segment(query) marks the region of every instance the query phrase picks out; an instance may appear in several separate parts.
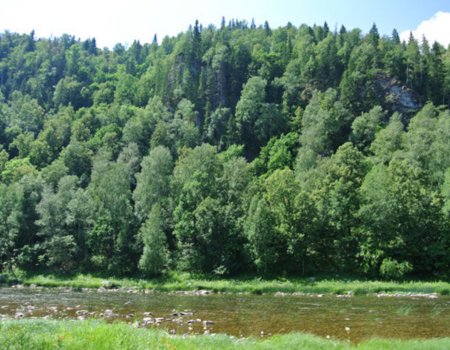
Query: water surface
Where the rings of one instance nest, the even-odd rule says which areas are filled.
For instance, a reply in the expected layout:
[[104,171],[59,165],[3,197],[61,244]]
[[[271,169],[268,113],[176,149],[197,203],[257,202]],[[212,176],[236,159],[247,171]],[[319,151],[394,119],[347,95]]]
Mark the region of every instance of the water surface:
[[104,318],[110,321],[125,321],[141,327],[157,327],[165,329],[174,334],[224,333],[235,336],[267,336],[292,332],[303,332],[355,342],[374,337],[393,338],[417,338],[450,337],[450,296],[440,296],[435,299],[416,297],[393,297],[357,296],[342,298],[333,295],[315,296],[292,296],[221,294],[202,295],[163,293],[132,293],[124,291],[106,291],[100,292],[95,290],[79,292],[73,290],[28,288],[19,289],[7,288],[0,288],[0,318],[21,318],[42,317],[58,319],[79,319]]

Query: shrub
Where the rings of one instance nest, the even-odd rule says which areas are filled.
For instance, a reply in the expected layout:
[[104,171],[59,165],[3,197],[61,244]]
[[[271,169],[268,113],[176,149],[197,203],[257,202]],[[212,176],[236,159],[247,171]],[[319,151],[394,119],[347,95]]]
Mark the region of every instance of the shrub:
[[409,262],[405,261],[403,262],[399,262],[394,259],[387,258],[382,261],[380,268],[380,275],[385,278],[390,279],[398,279],[403,277],[407,274],[412,271],[412,266]]

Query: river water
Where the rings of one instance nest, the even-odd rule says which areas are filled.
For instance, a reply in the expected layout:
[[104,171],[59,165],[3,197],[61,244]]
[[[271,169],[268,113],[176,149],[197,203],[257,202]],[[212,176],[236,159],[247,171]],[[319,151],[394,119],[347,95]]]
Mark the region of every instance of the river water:
[[321,336],[356,342],[373,337],[393,338],[419,338],[450,337],[450,296],[443,296],[428,298],[419,296],[389,297],[370,296],[300,295],[283,295],[213,294],[203,295],[175,293],[139,293],[128,291],[91,290],[79,292],[68,289],[12,288],[0,288],[0,319],[42,317],[56,319],[80,319],[102,318],[112,322],[117,321],[124,321],[139,327],[155,327],[166,329],[173,334],[224,333],[235,336],[267,336],[292,332],[306,332]]

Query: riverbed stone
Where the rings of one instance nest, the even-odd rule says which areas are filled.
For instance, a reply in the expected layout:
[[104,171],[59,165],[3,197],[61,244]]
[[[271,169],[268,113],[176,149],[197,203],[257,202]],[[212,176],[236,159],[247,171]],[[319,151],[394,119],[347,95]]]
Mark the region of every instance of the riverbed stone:
[[209,295],[213,293],[211,290],[198,290],[196,294],[199,295]]
[[77,310],[76,313],[77,316],[85,316],[90,312],[87,310]]

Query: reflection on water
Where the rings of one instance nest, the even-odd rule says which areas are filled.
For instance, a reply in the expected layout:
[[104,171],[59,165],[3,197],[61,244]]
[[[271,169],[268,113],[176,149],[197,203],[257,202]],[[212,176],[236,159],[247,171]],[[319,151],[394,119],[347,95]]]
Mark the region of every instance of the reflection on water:
[[265,295],[261,296],[228,294],[218,295],[193,295],[162,293],[145,294],[122,291],[91,291],[75,292],[70,290],[29,288],[20,289],[0,288],[0,318],[14,317],[18,318],[41,317],[60,319],[74,318],[78,319],[103,318],[110,321],[121,320],[143,327],[160,327],[177,334],[222,333],[237,336],[265,336],[296,331],[357,342],[372,337],[419,338],[450,337],[450,296],[441,296],[436,299],[401,297],[391,298],[371,296],[356,296],[349,298],[339,298],[335,296],[281,296]]

